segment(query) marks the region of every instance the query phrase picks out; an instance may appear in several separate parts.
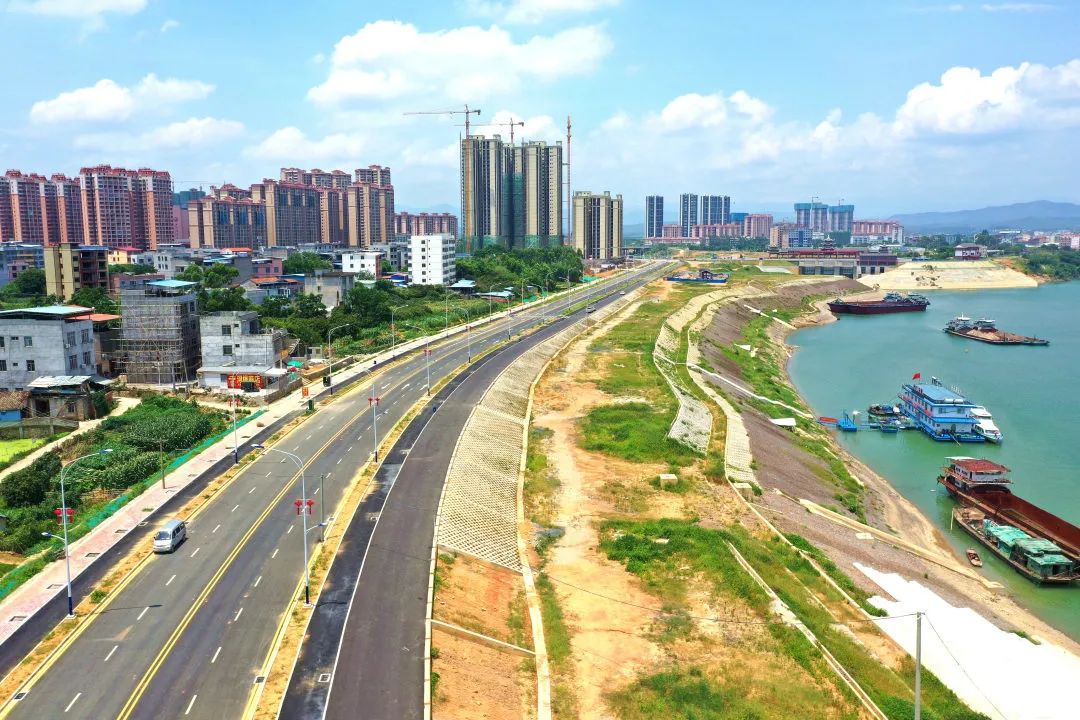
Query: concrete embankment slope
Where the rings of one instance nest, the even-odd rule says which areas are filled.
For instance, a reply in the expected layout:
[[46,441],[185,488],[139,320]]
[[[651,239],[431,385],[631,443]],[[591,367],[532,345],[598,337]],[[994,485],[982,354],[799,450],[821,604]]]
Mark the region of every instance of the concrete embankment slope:
[[884,290],[920,291],[925,290],[972,290],[1034,287],[1039,285],[1034,278],[1001,264],[990,261],[921,261],[906,263],[879,275],[865,276],[859,281],[868,286]]

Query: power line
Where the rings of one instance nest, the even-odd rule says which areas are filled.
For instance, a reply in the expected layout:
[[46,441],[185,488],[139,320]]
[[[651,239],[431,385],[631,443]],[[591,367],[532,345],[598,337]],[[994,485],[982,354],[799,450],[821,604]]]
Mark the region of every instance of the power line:
[[958,660],[946,643],[931,621],[929,615],[924,613],[926,621],[943,647],[957,666],[972,685],[1001,717],[1007,719],[1007,717],[981,688],[968,673],[964,667]]

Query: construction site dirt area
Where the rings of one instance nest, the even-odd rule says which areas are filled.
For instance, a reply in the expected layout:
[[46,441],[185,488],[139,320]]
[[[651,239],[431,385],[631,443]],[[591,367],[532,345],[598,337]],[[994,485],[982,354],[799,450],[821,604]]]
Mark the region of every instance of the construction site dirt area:
[[521,575],[467,556],[441,552],[437,561],[433,609],[432,670],[439,678],[433,685],[433,719],[438,720],[470,720],[477,718],[496,720],[523,720],[535,717],[535,671],[531,659],[520,654],[488,645],[478,638],[466,637],[439,626],[440,622],[521,648],[532,649],[532,641]]

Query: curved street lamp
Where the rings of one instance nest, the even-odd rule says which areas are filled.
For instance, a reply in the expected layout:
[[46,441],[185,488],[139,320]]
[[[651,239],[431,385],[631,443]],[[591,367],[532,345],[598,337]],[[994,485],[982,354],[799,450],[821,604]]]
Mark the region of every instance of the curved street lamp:
[[331,339],[332,333],[343,328],[353,326],[353,323],[346,323],[328,329],[327,338],[328,336],[328,352],[329,364],[328,373],[329,385],[328,385],[330,394],[333,394],[332,374],[333,366],[333,349]]
[[63,529],[62,537],[43,531],[42,536],[49,537],[62,540],[64,545],[67,587],[68,613],[69,618],[74,617],[74,608],[72,590],[70,559],[68,536],[68,519],[66,501],[66,491],[64,479],[66,471],[69,467],[86,458],[106,455],[113,452],[113,448],[106,448],[77,458],[61,469],[60,478],[61,500],[61,517]]

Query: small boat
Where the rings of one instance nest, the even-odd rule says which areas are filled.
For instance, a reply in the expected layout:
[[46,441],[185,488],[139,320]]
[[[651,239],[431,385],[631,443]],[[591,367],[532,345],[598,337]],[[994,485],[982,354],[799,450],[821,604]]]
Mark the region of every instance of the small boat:
[[983,567],[983,562],[981,558],[976,550],[972,548],[968,548],[966,551],[966,555],[971,565],[975,567]]
[[897,434],[903,427],[902,423],[897,419],[890,419],[888,420],[882,420],[878,426],[881,432],[888,434]]
[[899,408],[895,405],[891,404],[875,404],[868,407],[868,415],[873,417],[890,418],[899,418],[901,415]]
[[973,427],[975,433],[984,437],[987,442],[996,443],[1000,444],[1003,440],[1003,436],[1000,430],[993,421],[991,413],[984,406],[976,406],[970,410],[972,417],[977,420]]
[[842,418],[837,423],[838,429],[844,432],[854,432],[858,430],[858,427],[854,419],[853,414],[850,414],[844,411]]

